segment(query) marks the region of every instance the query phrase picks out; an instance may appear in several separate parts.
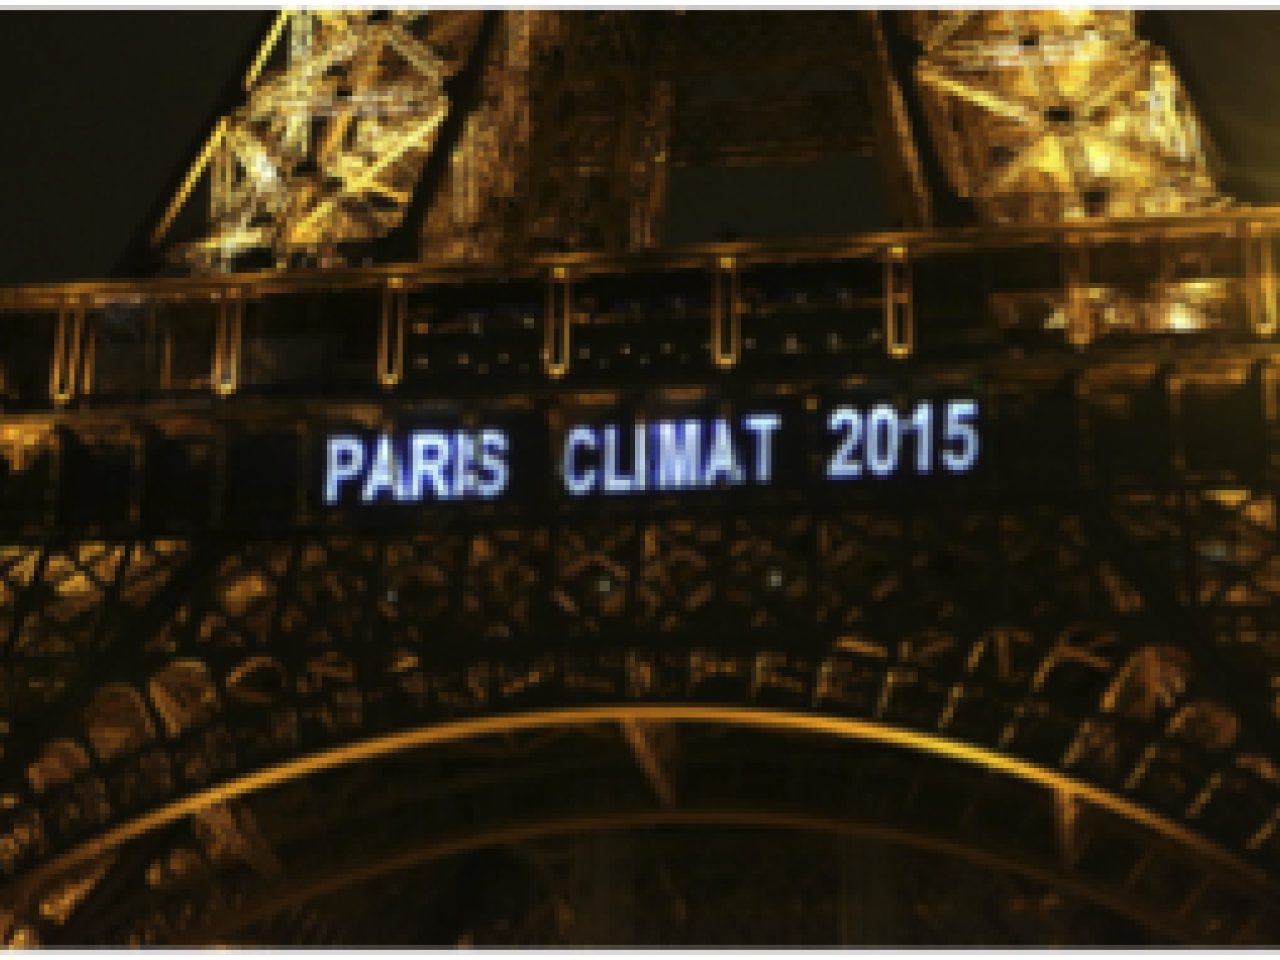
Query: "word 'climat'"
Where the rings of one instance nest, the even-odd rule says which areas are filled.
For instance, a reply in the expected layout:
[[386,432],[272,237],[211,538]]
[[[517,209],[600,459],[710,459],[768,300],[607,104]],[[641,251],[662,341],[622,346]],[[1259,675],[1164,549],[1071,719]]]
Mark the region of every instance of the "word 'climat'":
[[778,413],[764,412],[745,415],[735,422],[727,418],[687,418],[676,420],[637,421],[629,425],[574,426],[566,430],[561,461],[565,490],[574,496],[596,493],[614,494],[711,489],[727,486],[770,485],[772,478],[773,435],[783,423]]
[[362,504],[386,500],[411,503],[428,500],[494,499],[506,490],[509,480],[509,438],[502,429],[483,429],[479,430],[412,430],[402,439],[386,432],[369,439],[349,434],[329,435],[327,442],[324,503],[336,504],[350,485],[357,485]]

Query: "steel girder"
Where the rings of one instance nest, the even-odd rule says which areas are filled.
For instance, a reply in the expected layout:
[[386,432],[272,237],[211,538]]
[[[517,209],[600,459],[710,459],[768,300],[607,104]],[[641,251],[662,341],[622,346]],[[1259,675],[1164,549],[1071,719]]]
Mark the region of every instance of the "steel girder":
[[[1128,916],[1150,935],[1180,942],[1264,942],[1273,934],[1265,917],[1268,894],[1230,871],[1211,866],[1195,852],[1085,802],[1064,837],[1057,792],[974,766],[903,751],[781,732],[765,736],[695,725],[683,728],[689,746],[679,764],[681,800],[671,807],[656,805],[618,738],[603,727],[580,727],[549,738],[485,738],[331,770],[266,791],[251,801],[262,831],[289,869],[278,876],[247,870],[236,859],[207,854],[195,829],[173,831],[166,846],[126,868],[127,885],[60,927],[45,924],[48,941],[152,944],[272,943],[281,921],[320,903],[340,903],[358,891],[481,849],[521,847],[557,835],[662,825],[754,826],[861,836],[960,858],[1052,888],[1064,896]],[[472,915],[433,932],[448,943],[484,918]]]
[[[971,500],[943,505],[763,505],[755,510],[574,511],[548,522],[466,522],[440,516],[410,532],[300,534],[285,539],[214,536],[37,547],[11,552],[10,686],[13,693],[52,690],[43,703],[12,699],[7,834],[12,906],[30,910],[60,882],[130,841],[195,813],[336,763],[475,733],[614,717],[786,724],[967,759],[1140,824],[1262,891],[1270,888],[1279,797],[1272,764],[1269,648],[1274,538],[1267,494],[1182,489],[1176,495],[1134,491],[1062,495],[1025,504]],[[1089,541],[1100,517],[1129,546],[1125,553]],[[1163,595],[1142,588],[1151,579],[1169,584]]]
[[[104,409],[36,410],[8,421],[3,557],[8,856],[14,922],[70,917],[143,848],[199,822],[205,846],[269,878],[281,860],[258,831],[252,793],[326,765],[444,738],[587,719],[788,723],[970,759],[1049,787],[1068,813],[1082,803],[1143,824],[1261,889],[1270,890],[1280,806],[1271,744],[1275,722],[1275,376],[1265,341],[1112,346],[1085,354],[864,363],[883,396],[911,396],[927,383],[965,384],[989,411],[989,472],[940,498],[917,490],[763,491],[749,498],[602,505],[551,500],[459,511],[429,506],[402,514],[390,525],[316,510],[308,456],[331,423],[394,424],[414,415],[412,392],[352,401],[237,397],[214,411],[193,409],[190,397],[138,406],[107,395]],[[521,411],[554,433],[569,411],[660,401],[682,379],[671,370],[626,385],[595,383],[588,363],[526,392],[461,391],[477,409]],[[793,396],[803,409],[821,410],[839,364],[797,356],[792,379],[754,377],[745,362],[712,385],[682,388],[720,403]],[[801,316],[769,305],[781,324]]]
[[[403,220],[429,155],[440,150],[447,173],[427,185],[420,224],[423,260],[492,262],[555,244],[572,249],[643,249],[655,245],[669,164],[751,163],[868,153],[877,134],[890,166],[901,165],[897,151],[913,151],[901,109],[890,120],[888,100],[866,88],[893,86],[870,40],[871,15],[827,12],[705,14],[503,11],[493,44],[479,50],[479,15],[472,12],[292,12],[282,13],[269,31],[245,79],[245,102],[219,121],[152,234],[153,245],[169,244],[171,258],[203,272],[265,247],[282,263],[303,254],[331,263],[341,258],[335,247],[380,238]],[[444,143],[438,132],[454,106],[457,75],[474,59],[479,100],[463,119],[462,135]],[[208,227],[198,239],[173,245],[170,233],[180,211],[208,195]]]
[[1064,11],[1016,11],[914,12],[905,16],[911,34],[924,49],[913,68],[948,179],[960,195],[972,199],[985,220],[1060,220],[1065,218],[1139,215],[1205,207],[1230,202],[1217,192],[1204,133],[1165,52],[1137,36],[1133,11],[1068,10]]
[[[1275,762],[1276,616],[1273,214],[1231,211],[1157,220],[886,234],[784,250],[733,244],[634,261],[575,253],[530,259],[497,275],[413,265],[5,292],[5,391],[29,412],[6,427],[0,582],[5,762],[0,835],[8,939],[203,940],[239,933],[321,943],[345,934],[316,904],[355,881],[410,871],[452,852],[557,833],[649,823],[748,822],[878,836],[954,852],[1076,892],[1184,942],[1272,942],[1280,778]],[[250,73],[248,104],[219,127],[171,212],[209,164],[214,232],[184,254],[203,266],[258,245],[308,252],[378,236],[403,218],[438,129],[454,124],[423,230],[429,258],[472,262],[526,256],[544,243],[623,251],[653,244],[667,163],[748,162],[878,148],[894,171],[905,220],[927,224],[930,202],[876,15],[504,14],[502,29],[479,31],[477,14],[284,16]],[[997,472],[948,496],[776,493],[749,500],[415,513],[389,527],[317,512],[307,492],[307,453],[331,415],[379,426],[405,416],[427,390],[525,410],[554,429],[565,410],[693,391],[716,401],[793,394],[817,410],[836,381],[908,396],[923,383],[966,384],[994,412]],[[1021,72],[1000,75],[987,14],[912,21],[928,48],[917,70],[952,180],[1000,217],[1053,220],[1103,199],[1112,215],[1217,203],[1194,119],[1166,63],[1133,37],[1131,20],[1005,16]],[[601,723],[628,766],[620,773],[590,753],[526,772],[508,748],[544,731],[587,740]],[[824,733],[842,754],[701,749],[701,725]],[[342,292],[338,353],[367,333],[379,350],[332,358],[293,381],[317,316],[312,299]],[[449,117],[442,81],[466,62],[480,89],[474,115]],[[249,450],[270,447],[287,467],[273,485],[246,483]],[[318,401],[345,360],[362,367],[346,403]],[[462,768],[498,743],[498,778],[480,784]],[[410,756],[437,777],[425,794],[411,776],[377,777]],[[243,385],[265,388],[267,400],[202,409]],[[513,807],[510,785],[527,776],[541,802]],[[283,71],[267,62],[288,21],[293,32]],[[342,798],[337,810],[313,802],[320,783]],[[680,753],[654,746],[680,724]],[[422,803],[432,812],[406,831],[406,811]],[[280,819],[281,796],[311,814]],[[121,398],[160,389],[158,406]]]

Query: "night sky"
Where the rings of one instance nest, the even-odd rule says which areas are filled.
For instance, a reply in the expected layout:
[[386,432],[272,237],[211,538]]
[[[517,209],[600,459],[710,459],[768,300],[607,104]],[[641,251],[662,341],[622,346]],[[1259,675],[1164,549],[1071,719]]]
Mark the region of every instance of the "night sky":
[[[240,72],[273,14],[257,10],[104,12],[100,11],[0,12],[0,85],[3,120],[0,161],[0,284],[107,276],[133,237],[144,227],[208,131],[217,105]],[[1254,203],[1280,200],[1280,12],[1259,9],[1227,12],[1183,10],[1160,13],[1173,54],[1226,163],[1224,186]],[[760,171],[732,171],[713,178],[700,171],[673,180],[668,238],[673,240],[712,239],[698,234],[729,228],[744,236],[851,233],[882,208],[874,186],[856,167],[836,164],[795,177]]]

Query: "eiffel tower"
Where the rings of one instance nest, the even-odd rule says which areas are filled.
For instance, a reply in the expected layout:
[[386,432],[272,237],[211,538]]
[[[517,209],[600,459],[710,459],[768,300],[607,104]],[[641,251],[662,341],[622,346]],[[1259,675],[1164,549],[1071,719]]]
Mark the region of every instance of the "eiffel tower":
[[[1275,237],[1280,209],[1239,204],[1220,191],[1213,145],[1167,53],[1127,11],[330,11],[281,12],[115,280],[0,288],[0,931],[9,945],[1268,945],[1280,942],[1280,808]],[[794,241],[664,242],[673,184],[692,169],[837,162],[883,209],[882,223]]]

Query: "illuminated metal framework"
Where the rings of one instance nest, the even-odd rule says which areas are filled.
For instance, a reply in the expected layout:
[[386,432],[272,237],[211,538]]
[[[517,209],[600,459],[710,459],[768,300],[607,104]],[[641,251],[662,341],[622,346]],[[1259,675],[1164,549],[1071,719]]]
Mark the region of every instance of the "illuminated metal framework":
[[[930,128],[949,182],[989,223],[1046,222],[1095,217],[1132,217],[1211,209],[1230,203],[1218,192],[1211,166],[1211,147],[1164,51],[1136,35],[1134,11],[1063,10],[1059,11],[917,11],[907,15],[912,35],[925,49],[914,66]],[[1137,291],[1081,282],[1074,284],[1074,299],[1051,302],[1052,322],[1067,327],[1073,340],[1088,340],[1097,322],[1143,329],[1198,327],[1221,299],[1221,286],[1205,281],[1183,282],[1168,272],[1159,288]],[[1044,311],[1045,302],[1013,295],[996,309]]]
[[481,19],[478,13],[441,13],[429,18],[412,10],[383,17],[336,11],[280,13],[244,82],[249,95],[243,107],[221,120],[154,234],[156,242],[165,239],[169,226],[201,176],[208,174],[210,229],[205,237],[179,248],[181,258],[193,263],[210,265],[250,248],[269,247],[282,257],[295,250],[379,236],[398,223],[450,104],[442,86],[469,51]]
[[[930,199],[909,139],[907,99],[889,71],[893,31],[871,15],[726,20],[727,55],[704,72],[730,75],[774,23],[778,41],[825,33],[831,58],[856,47],[867,126],[819,132],[813,151],[877,148],[912,229],[782,245],[737,242],[651,252],[664,154],[722,160],[808,153],[797,134],[764,124],[690,148],[690,90],[717,86],[688,78],[722,15],[285,15],[250,73],[251,108],[227,122],[205,158],[223,188],[207,239],[177,249],[195,276],[0,289],[0,708],[0,870],[4,931],[9,943],[684,943],[746,936],[740,900],[690,914],[669,832],[715,824],[838,834],[846,847],[824,867],[796,868],[794,930],[840,942],[900,942],[905,928],[873,929],[875,894],[851,867],[892,842],[902,876],[954,859],[955,885],[907,878],[893,904],[917,928],[974,942],[1276,943],[1280,865],[1279,666],[1274,248],[1280,209],[1221,207],[1207,190],[1170,209],[1124,192],[1117,172],[1106,218],[1044,207],[1043,189],[1072,204],[1086,195],[1030,142],[1092,143],[1027,119],[1026,148],[988,199],[1014,222],[929,229]],[[964,394],[981,407],[982,468],[933,486],[885,482],[608,499],[567,497],[548,467],[541,492],[482,503],[324,509],[317,496],[325,439],[337,428],[389,432],[434,416],[472,429],[494,417],[534,424],[541,438],[621,409],[654,416],[790,404],[812,418],[843,396],[895,403]],[[918,76],[940,142],[938,115],[1012,102],[945,78],[981,37],[1038,23],[1038,50],[1128,50],[1135,66],[1086,89],[1098,124],[1169,78],[1122,14],[1075,21],[1001,13],[903,21],[926,41]],[[428,126],[455,139],[423,221],[424,262],[238,273],[205,272],[232,248],[264,245],[282,253],[374,236],[410,209],[409,182],[430,165]],[[480,93],[467,117],[358,118],[350,105],[375,90],[415,90],[444,112],[446,78],[474,66]],[[304,139],[279,97],[339,97],[343,105],[320,138],[323,171],[346,169],[363,137],[390,137],[343,175],[297,187]],[[1013,133],[972,116],[944,152],[952,180],[992,174],[978,147]],[[567,102],[608,91],[635,107],[576,152]],[[255,143],[272,142],[282,193],[263,192]],[[571,251],[544,249],[577,209],[592,213]],[[589,157],[615,164],[583,192]],[[531,187],[524,209],[487,203]],[[450,41],[453,66],[428,67]]]
[[961,195],[975,200],[985,220],[1045,221],[1096,216],[1125,217],[1204,209],[1223,204],[1210,170],[1207,144],[1194,112],[1164,52],[1136,35],[1134,11],[1061,10],[1057,11],[917,11],[908,15],[913,35],[925,48],[915,67],[948,177]]
[[[668,167],[863,155],[878,147],[915,158],[900,92],[883,71],[884,39],[875,17],[834,13],[743,13],[727,19],[715,14],[509,11],[488,31],[479,12],[381,12],[284,12],[276,21],[245,79],[246,102],[219,122],[151,237],[174,260],[200,271],[223,270],[254,250],[271,250],[280,264],[301,257],[335,263],[349,244],[383,236],[402,222],[427,157],[438,147],[448,155],[430,185],[436,188],[420,227],[423,261],[494,262],[551,249],[642,250],[656,245]],[[195,238],[173,243],[181,210],[207,203],[207,227]],[[905,222],[919,222],[923,188],[917,172],[899,185]],[[467,104],[450,93],[470,69]]]

